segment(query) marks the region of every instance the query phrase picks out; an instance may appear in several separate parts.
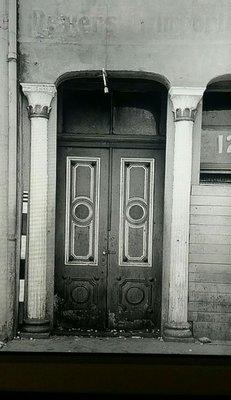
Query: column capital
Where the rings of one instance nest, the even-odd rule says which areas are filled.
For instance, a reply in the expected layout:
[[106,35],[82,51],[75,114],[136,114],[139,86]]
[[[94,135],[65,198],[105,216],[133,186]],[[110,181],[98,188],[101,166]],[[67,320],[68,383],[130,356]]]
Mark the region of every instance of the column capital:
[[198,104],[202,97],[205,87],[170,87],[169,93],[173,106],[173,111],[175,122],[180,121],[190,121],[194,122],[196,113],[196,109]]
[[25,83],[21,83],[22,88],[23,92],[27,98],[30,105],[27,107],[29,116],[30,118],[35,117],[49,118],[49,114],[51,109],[50,105],[53,98],[56,92],[56,88],[54,84]]

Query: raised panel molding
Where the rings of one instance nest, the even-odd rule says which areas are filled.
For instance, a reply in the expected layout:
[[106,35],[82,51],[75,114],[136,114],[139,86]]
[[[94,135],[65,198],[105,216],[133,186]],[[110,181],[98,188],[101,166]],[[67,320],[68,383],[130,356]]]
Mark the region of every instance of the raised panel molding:
[[154,164],[155,160],[152,158],[122,158],[120,170],[120,213],[119,236],[119,266],[138,266],[151,267],[152,263],[152,258],[153,218],[153,203],[154,181]]
[[69,305],[78,306],[78,309],[85,308],[87,304],[89,306],[93,305],[98,306],[98,283],[92,278],[76,278],[66,277],[68,278],[63,278],[65,299],[66,299],[66,306]]
[[99,208],[100,167],[100,159],[96,157],[67,157],[66,162],[66,213],[65,236],[65,265],[98,265]]
[[123,311],[127,311],[128,309],[132,310],[133,308],[137,308],[141,307],[142,309],[146,309],[147,311],[152,312],[152,284],[147,281],[148,280],[142,279],[124,279],[123,282],[119,283],[118,288],[119,291],[118,296],[118,303]]

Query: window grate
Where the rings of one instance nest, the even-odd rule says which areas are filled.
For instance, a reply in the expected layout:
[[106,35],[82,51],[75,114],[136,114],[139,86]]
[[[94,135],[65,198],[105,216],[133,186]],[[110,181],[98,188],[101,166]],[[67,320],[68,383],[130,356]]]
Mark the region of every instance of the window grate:
[[231,182],[231,173],[218,172],[214,173],[208,172],[201,172],[200,175],[200,183],[204,183],[209,184],[207,183],[224,184],[230,184]]

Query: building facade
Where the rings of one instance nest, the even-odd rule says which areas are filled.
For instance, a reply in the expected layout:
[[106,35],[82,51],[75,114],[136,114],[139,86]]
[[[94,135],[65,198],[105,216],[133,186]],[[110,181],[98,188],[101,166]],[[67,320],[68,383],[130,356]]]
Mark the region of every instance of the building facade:
[[205,336],[213,340],[231,340],[231,334],[231,85],[231,30],[230,26],[231,4],[225,0],[154,0],[64,0],[0,0],[0,44],[1,48],[0,71],[1,88],[0,107],[0,178],[1,186],[0,209],[1,220],[0,235],[1,268],[0,295],[0,330],[2,338],[11,338],[18,332],[26,336],[45,337],[51,334],[66,333],[80,329],[147,331],[171,341],[189,341]]

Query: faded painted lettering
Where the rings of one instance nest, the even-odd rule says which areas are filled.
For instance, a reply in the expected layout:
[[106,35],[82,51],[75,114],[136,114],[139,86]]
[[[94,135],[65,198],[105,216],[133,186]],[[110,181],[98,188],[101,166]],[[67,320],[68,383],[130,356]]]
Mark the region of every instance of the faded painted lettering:
[[115,32],[115,17],[91,16],[69,16],[61,14],[57,14],[56,16],[47,15],[41,10],[37,10],[32,12],[30,20],[31,20],[29,35],[36,38],[72,38],[77,38],[81,36],[90,36],[100,32],[109,35],[113,35]]
[[28,32],[25,35],[33,38],[67,41],[77,41],[82,37],[89,37],[100,36],[113,38],[121,35],[129,30],[134,40],[134,35],[138,35],[139,40],[152,34],[153,39],[165,38],[175,38],[184,37],[195,35],[203,35],[214,34],[218,35],[225,32],[229,28],[228,21],[223,13],[215,15],[197,14],[180,15],[162,14],[153,15],[153,19],[142,17],[132,10],[130,14],[117,16],[110,15],[108,16],[98,14],[92,15],[67,15],[56,12],[54,15],[48,15],[44,10],[33,10],[29,16]]

